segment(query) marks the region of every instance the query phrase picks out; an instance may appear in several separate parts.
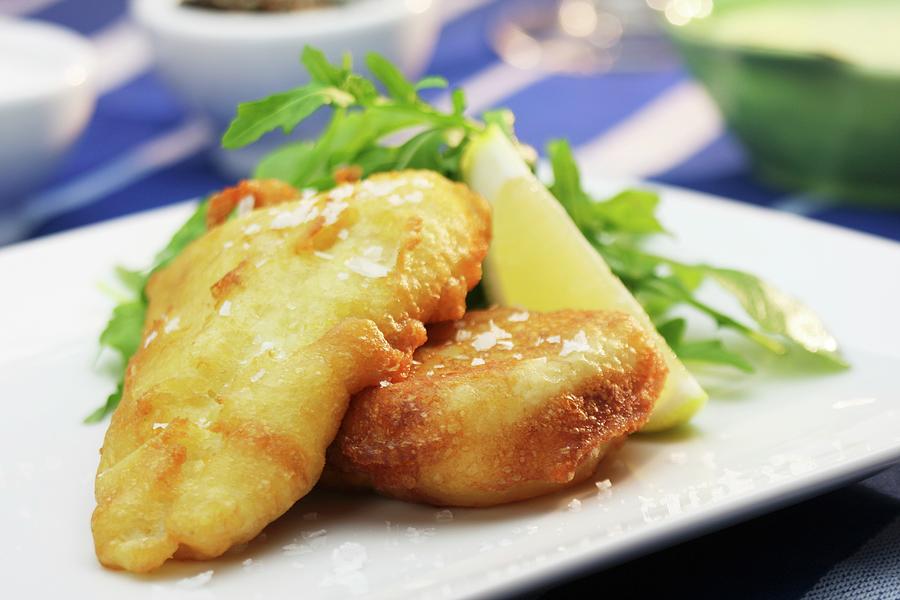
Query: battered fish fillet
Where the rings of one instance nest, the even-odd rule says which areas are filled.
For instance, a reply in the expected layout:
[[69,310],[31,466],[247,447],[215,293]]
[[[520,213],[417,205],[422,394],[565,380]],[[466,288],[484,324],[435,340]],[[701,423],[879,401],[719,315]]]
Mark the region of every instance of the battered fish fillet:
[[412,374],[403,381],[364,391],[353,399],[336,440],[329,449],[325,481],[331,485],[364,486],[396,498],[450,506],[490,506],[546,494],[584,480],[592,474],[605,453],[645,423],[664,382],[667,367],[639,326],[624,313],[569,311],[539,314],[509,309],[492,309],[468,313],[462,320],[430,327],[428,343],[416,352]]
[[[433,173],[412,171],[373,177],[364,182],[254,211],[223,223],[189,246],[172,264],[153,277],[148,287],[149,311],[141,347],[128,365],[123,397],[106,434],[96,481],[97,507],[91,520],[97,556],[104,565],[142,573],[157,568],[171,557],[203,559],[220,555],[233,545],[248,541],[314,487],[323,467],[326,449],[334,438],[351,395],[369,386],[405,376],[414,350],[426,339],[424,323],[463,316],[465,293],[479,280],[490,233],[489,210],[480,196]],[[238,204],[246,211],[259,190],[250,194]]]

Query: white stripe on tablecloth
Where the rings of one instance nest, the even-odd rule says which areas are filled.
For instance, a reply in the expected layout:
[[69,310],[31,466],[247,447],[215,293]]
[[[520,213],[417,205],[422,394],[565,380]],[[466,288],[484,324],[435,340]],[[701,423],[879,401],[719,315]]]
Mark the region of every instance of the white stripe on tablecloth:
[[[468,112],[476,114],[488,108],[496,106],[498,102],[512,96],[547,76],[547,74],[537,70],[524,70],[513,67],[503,62],[497,61],[459,83],[454,87],[461,87],[465,90],[468,103]],[[451,95],[447,93],[438,98],[434,104],[445,110],[451,106]]]
[[0,14],[14,16],[24,16],[39,11],[59,2],[61,0],[4,0],[0,6]]
[[900,516],[877,535],[868,541],[852,555],[836,565],[805,594],[801,600],[873,599],[894,600],[900,597]]
[[577,157],[582,164],[604,174],[623,175],[643,177],[661,173],[679,164],[715,140],[723,132],[723,124],[719,112],[707,94],[698,84],[687,81],[675,86],[656,98],[637,112],[595,139],[579,147],[576,151]]
[[493,0],[439,0],[442,13],[442,17],[445,22],[455,19],[492,1]]
[[98,89],[102,94],[119,87],[151,67],[153,60],[152,49],[146,35],[130,20],[123,18],[115,22],[93,35],[91,39],[96,49],[99,62],[98,75]]
[[803,216],[808,216],[836,205],[836,201],[831,199],[819,198],[802,194],[786,196],[774,203],[771,208]]
[[31,198],[26,204],[24,219],[29,223],[36,224],[55,215],[82,207],[125,187],[156,171],[192,156],[209,144],[214,137],[210,129],[201,119],[193,119],[168,132],[140,144],[122,156],[86,174]]

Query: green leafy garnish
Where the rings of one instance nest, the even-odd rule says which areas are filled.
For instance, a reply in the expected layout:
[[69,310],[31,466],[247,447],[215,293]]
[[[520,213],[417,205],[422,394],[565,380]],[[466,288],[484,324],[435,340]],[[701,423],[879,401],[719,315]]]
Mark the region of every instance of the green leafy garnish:
[[[548,153],[554,175],[554,183],[549,188],[585,236],[656,321],[659,330],[682,360],[728,365],[748,372],[754,369],[747,359],[732,351],[719,338],[685,341],[686,323],[683,319],[669,319],[668,314],[675,308],[690,308],[712,319],[717,327],[735,332],[775,355],[785,355],[790,347],[796,347],[840,367],[848,366],[837,351],[837,342],[827,331],[818,317],[805,305],[752,274],[703,264],[689,264],[649,253],[642,249],[642,243],[650,235],[665,232],[655,215],[659,197],[653,192],[629,190],[603,201],[595,201],[582,188],[579,171],[567,141],[559,140],[548,144]],[[752,324],[723,312],[701,300],[697,292],[704,283],[714,284],[738,300]]]
[[[342,167],[354,167],[364,178],[374,173],[411,168],[434,170],[453,180],[462,180],[460,160],[469,142],[494,125],[515,142],[514,115],[507,109],[488,110],[478,121],[465,115],[466,99],[462,89],[451,92],[451,109],[444,112],[421,99],[421,90],[448,87],[444,78],[431,75],[413,83],[394,65],[379,54],[369,53],[364,60],[374,81],[354,72],[349,55],[338,65],[330,63],[321,51],[307,46],[300,58],[311,79],[310,83],[263,99],[241,104],[221,143],[227,148],[240,148],[279,128],[287,134],[320,109],[330,110],[330,119],[318,138],[288,142],[262,159],[253,175],[258,178],[276,178],[300,188],[328,189],[336,185],[336,175]],[[726,346],[722,338],[690,339],[686,320],[673,314],[673,310],[686,308],[707,316],[722,330],[728,330],[777,355],[789,356],[788,349],[795,348],[841,367],[846,366],[837,349],[837,343],[810,309],[756,276],[739,271],[702,264],[688,264],[644,251],[643,244],[646,237],[666,233],[656,214],[659,196],[647,190],[627,190],[599,202],[582,188],[580,173],[568,143],[561,140],[547,146],[555,179],[549,189],[616,274],[647,310],[674,351],[684,360],[727,366],[746,372],[754,371],[749,359]],[[115,351],[122,358],[117,389],[86,421],[97,422],[113,411],[122,396],[125,366],[140,344],[147,310],[145,290],[150,274],[170,263],[186,246],[206,232],[206,201],[202,204],[145,271],[117,270],[120,281],[131,295],[116,307],[100,339],[101,345]],[[737,299],[746,314],[733,317],[699,299],[702,286],[715,285]],[[486,301],[479,287],[469,295],[470,305]],[[523,156],[532,157],[534,150],[519,144]]]
[[237,118],[221,140],[224,148],[238,148],[256,141],[264,134],[279,127],[286,133],[321,107],[327,105],[346,106],[355,100],[355,96],[348,91],[352,89],[371,98],[375,91],[369,82],[345,69],[332,66],[320,51],[308,47],[303,51],[302,61],[313,79],[312,83],[256,101],[243,103],[238,107]]
[[124,388],[124,373],[119,379],[117,386],[115,391],[109,395],[104,403],[88,415],[84,420],[85,423],[99,423],[115,410],[121,400]]
[[682,360],[729,366],[734,367],[745,372],[750,373],[754,371],[752,364],[737,353],[729,351],[721,340],[714,339],[695,341],[684,341],[687,325],[685,318],[675,318],[657,325],[657,329],[669,345]]
[[202,201],[185,224],[180,227],[173,236],[165,248],[156,255],[153,264],[146,277],[143,288],[146,284],[146,279],[155,272],[165,267],[175,258],[192,242],[203,235],[207,230],[206,224],[207,210],[208,206],[206,201]]
[[379,54],[369,53],[365,64],[388,95],[379,94],[375,82],[353,72],[349,58],[340,66],[330,64],[320,51],[307,47],[301,58],[312,80],[309,84],[258,101],[242,104],[238,109],[236,117],[223,137],[225,148],[235,148],[251,143],[264,134],[278,128],[288,132],[318,109],[329,105],[332,111],[330,121],[317,140],[288,143],[264,158],[255,172],[255,177],[280,179],[300,188],[326,189],[335,186],[334,174],[340,167],[351,165],[361,168],[363,178],[373,173],[406,168],[430,169],[459,180],[459,158],[463,147],[471,134],[480,130],[481,125],[463,115],[465,103],[461,90],[454,92],[454,108],[449,112],[442,112],[423,101],[419,95],[420,90],[447,86],[443,78],[427,77],[416,83],[410,81],[391,63]]
[[113,314],[106,327],[101,334],[100,339],[101,345],[115,350],[123,357],[129,357],[136,352],[143,328],[146,311],[146,303],[141,298],[121,303],[114,308]]

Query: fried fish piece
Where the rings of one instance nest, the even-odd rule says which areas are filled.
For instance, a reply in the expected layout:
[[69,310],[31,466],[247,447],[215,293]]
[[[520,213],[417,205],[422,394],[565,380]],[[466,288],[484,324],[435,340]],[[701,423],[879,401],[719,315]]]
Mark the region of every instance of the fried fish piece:
[[208,559],[252,538],[312,488],[323,469],[326,449],[336,433],[351,395],[366,387],[405,376],[414,349],[426,341],[424,323],[463,316],[465,293],[478,282],[491,231],[488,205],[476,194],[431,172],[410,171],[373,177],[363,182],[244,214],[212,229],[154,277],[148,284],[149,310],[141,347],[127,366],[124,394],[104,440],[95,488],[97,506],[91,519],[97,556],[104,565],[142,573],[157,568],[170,557]]
[[582,481],[592,474],[605,454],[646,422],[666,376],[665,364],[641,329],[627,314],[615,312],[566,311],[539,313],[498,308],[468,313],[462,320],[429,327],[427,343],[416,352],[412,373],[405,380],[362,392],[353,398],[338,435],[328,452],[327,484],[369,487],[394,498],[450,506],[488,506],[540,496]]

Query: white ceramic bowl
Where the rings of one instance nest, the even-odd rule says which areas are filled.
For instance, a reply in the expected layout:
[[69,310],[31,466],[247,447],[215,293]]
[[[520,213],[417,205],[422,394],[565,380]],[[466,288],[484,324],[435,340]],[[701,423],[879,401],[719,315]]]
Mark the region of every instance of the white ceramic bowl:
[[92,114],[95,101],[94,83],[96,64],[92,46],[83,37],[57,26],[31,21],[0,18],[0,212],[7,213],[18,206],[24,195],[44,181],[84,128]]
[[[238,103],[255,99],[305,83],[307,78],[298,61],[302,48],[308,44],[320,48],[333,61],[338,61],[345,52],[351,52],[359,68],[367,51],[380,52],[412,77],[421,75],[432,53],[440,25],[438,0],[350,0],[346,5],[283,13],[231,12],[183,6],[179,0],[131,0],[134,18],[151,34],[160,70],[173,88],[191,108],[211,120],[216,133],[222,133],[234,115]],[[231,176],[245,175],[266,146],[264,139],[257,147],[243,151],[216,154],[220,165]]]

